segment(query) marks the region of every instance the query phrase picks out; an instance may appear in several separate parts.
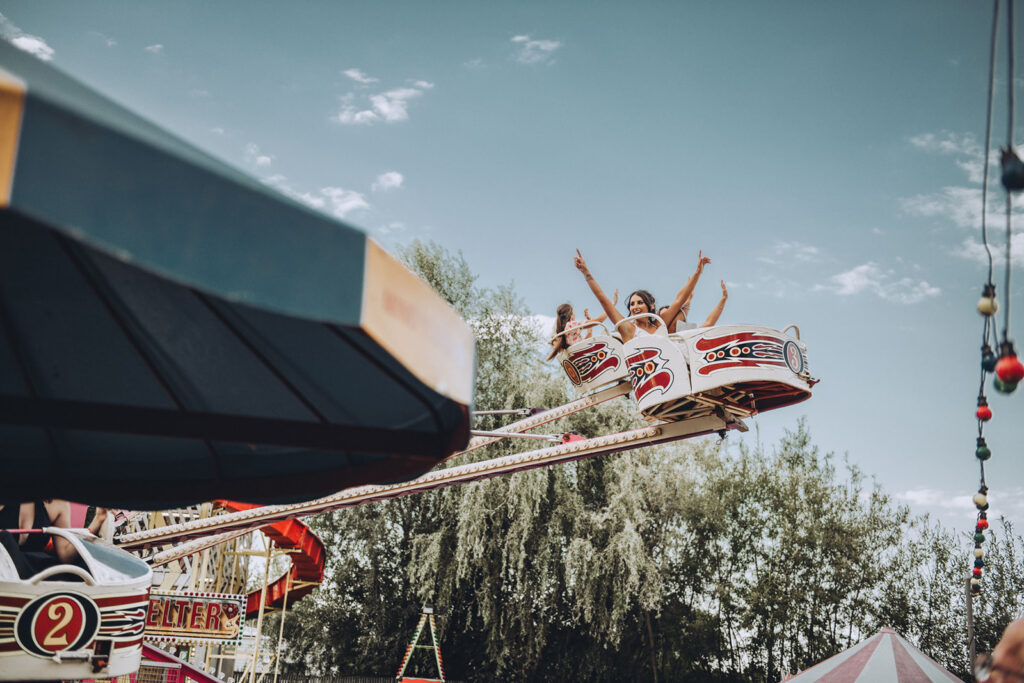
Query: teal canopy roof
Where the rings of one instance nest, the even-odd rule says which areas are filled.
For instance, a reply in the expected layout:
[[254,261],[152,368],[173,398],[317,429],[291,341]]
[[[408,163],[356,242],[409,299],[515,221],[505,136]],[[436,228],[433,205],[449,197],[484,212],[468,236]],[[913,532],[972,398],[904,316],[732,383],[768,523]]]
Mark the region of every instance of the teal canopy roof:
[[0,501],[57,497],[133,509],[158,508],[218,498],[262,502],[307,499],[345,487],[415,477],[467,443],[474,345],[468,326],[426,285],[355,228],[308,209],[187,144],[6,43],[0,42],[0,465]]

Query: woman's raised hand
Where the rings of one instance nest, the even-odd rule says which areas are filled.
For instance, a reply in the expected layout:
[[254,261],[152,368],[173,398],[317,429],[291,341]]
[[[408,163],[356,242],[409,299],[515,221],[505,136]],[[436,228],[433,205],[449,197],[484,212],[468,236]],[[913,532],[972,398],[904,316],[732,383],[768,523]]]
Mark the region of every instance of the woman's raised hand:
[[613,306],[617,305],[619,298],[619,291],[617,288],[614,290],[613,297]]
[[708,264],[710,264],[711,260],[709,257],[703,257],[702,250],[699,250],[698,261],[698,266],[697,268],[698,272],[702,272],[704,267]]
[[721,280],[722,297],[723,299],[727,299],[728,297],[728,293],[724,280]]
[[574,259],[574,264],[579,271],[583,274],[588,281],[592,279],[588,266],[579,249],[577,247],[577,255]]

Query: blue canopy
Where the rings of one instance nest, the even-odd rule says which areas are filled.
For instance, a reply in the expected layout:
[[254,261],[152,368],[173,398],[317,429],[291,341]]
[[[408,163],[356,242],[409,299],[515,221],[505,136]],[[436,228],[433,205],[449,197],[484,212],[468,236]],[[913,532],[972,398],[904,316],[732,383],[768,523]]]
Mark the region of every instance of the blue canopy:
[[467,443],[474,360],[471,330],[439,296],[360,231],[298,204],[205,154],[6,43],[0,41],[0,502],[56,497],[133,509],[154,509],[218,498],[267,503],[304,499],[356,485],[416,477]]

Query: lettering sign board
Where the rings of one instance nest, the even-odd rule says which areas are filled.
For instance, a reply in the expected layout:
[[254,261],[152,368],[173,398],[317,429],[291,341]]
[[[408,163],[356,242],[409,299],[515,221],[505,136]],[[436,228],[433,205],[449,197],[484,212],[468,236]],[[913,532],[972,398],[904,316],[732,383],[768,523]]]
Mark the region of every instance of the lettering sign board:
[[240,645],[244,622],[246,596],[242,595],[169,591],[165,592],[151,591],[145,626],[145,639],[150,641],[211,642]]

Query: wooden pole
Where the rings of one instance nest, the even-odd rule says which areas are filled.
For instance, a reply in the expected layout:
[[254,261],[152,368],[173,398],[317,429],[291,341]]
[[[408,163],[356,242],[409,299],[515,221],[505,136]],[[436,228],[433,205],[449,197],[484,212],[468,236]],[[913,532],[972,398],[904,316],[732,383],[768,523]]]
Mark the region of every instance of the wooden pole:
[[976,655],[975,650],[976,649],[973,619],[973,597],[971,589],[971,576],[969,573],[966,583],[966,615],[969,651],[969,664],[972,671],[975,664],[975,659]]
[[255,640],[253,648],[251,669],[249,679],[250,683],[255,683],[255,676],[261,635],[262,623],[264,614],[269,578],[269,573],[272,555],[272,543],[269,538],[265,538],[266,545],[265,560],[266,563],[264,580],[262,584],[261,595],[256,628]]
[[282,603],[280,624],[279,637],[275,659],[275,667],[273,683],[277,683],[278,679],[280,654],[283,641],[284,624],[286,615],[288,595],[290,588],[292,571],[294,564],[289,557],[290,564],[285,576],[285,590]]

